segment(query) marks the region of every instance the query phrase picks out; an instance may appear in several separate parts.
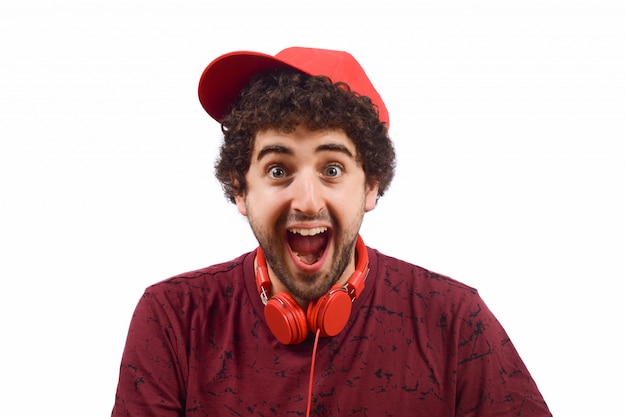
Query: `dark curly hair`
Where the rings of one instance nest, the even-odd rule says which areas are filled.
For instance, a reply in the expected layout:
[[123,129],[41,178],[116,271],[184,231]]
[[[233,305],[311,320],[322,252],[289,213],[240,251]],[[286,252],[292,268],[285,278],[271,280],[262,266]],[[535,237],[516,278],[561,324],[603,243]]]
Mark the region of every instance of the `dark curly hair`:
[[375,180],[379,183],[378,197],[382,196],[387,189],[394,175],[395,167],[395,152],[385,124],[379,120],[377,109],[368,97],[352,92],[346,83],[334,83],[326,76],[312,76],[293,70],[277,70],[256,76],[242,91],[237,101],[222,121],[224,140],[215,164],[215,173],[229,201],[234,202],[236,197],[247,190],[245,176],[249,168],[256,133],[269,129],[292,132],[301,124],[312,130],[341,128],[354,143],[357,150],[357,157],[363,168],[368,181]]

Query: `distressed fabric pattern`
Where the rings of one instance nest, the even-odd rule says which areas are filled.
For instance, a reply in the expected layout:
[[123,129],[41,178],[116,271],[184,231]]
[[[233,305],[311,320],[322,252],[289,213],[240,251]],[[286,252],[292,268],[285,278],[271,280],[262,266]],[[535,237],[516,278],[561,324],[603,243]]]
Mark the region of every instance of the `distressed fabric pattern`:
[[[361,297],[355,301],[349,323],[338,336],[320,339],[316,360],[312,408],[312,416],[355,416],[481,417],[498,416],[539,417],[551,415],[537,387],[506,333],[475,290],[457,281],[368,249],[371,270]],[[132,318],[122,360],[112,417],[175,416],[304,416],[306,409],[313,334],[303,344],[286,346],[279,343],[266,326],[253,272],[254,253],[250,252],[230,262],[183,274],[158,283],[146,289]]]

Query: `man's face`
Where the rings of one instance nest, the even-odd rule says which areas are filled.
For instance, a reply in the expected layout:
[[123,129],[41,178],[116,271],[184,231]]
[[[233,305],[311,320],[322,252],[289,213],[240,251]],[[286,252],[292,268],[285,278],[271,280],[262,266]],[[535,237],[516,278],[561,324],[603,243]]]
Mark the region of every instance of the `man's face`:
[[312,131],[300,126],[293,133],[285,133],[274,130],[260,132],[256,136],[249,169],[246,175],[247,191],[235,199],[240,214],[247,216],[252,229],[266,257],[274,292],[286,290],[301,301],[314,300],[320,297],[337,282],[344,284],[354,269],[354,247],[364,213],[375,207],[378,189],[377,183],[367,184],[362,166],[356,159],[356,149],[353,143],[342,130],[330,130]]

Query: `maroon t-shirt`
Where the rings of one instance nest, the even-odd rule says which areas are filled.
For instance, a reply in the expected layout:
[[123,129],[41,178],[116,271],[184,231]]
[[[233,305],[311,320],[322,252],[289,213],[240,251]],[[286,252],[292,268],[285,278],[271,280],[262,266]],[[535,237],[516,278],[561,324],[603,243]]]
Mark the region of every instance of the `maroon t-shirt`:
[[[415,416],[424,417],[499,416],[538,417],[551,415],[536,385],[504,330],[474,289],[454,280],[368,249],[371,268],[363,294],[354,302],[350,319],[344,330],[335,337],[320,338],[316,358],[311,411],[312,416]],[[179,275],[147,288],[133,315],[122,360],[113,417],[140,416],[303,416],[306,410],[314,335],[300,345],[282,345],[270,332],[265,322],[263,308],[255,283],[253,264],[254,256],[252,251],[230,262]]]

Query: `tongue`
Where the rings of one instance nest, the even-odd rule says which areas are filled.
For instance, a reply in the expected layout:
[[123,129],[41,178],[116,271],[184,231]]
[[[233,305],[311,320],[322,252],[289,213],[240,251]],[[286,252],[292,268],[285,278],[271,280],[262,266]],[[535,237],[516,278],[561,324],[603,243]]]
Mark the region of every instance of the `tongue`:
[[304,236],[297,234],[289,234],[289,244],[293,252],[297,253],[299,258],[305,263],[309,264],[309,265],[314,263],[318,260],[326,245],[326,238],[324,234],[320,234],[313,236]]

